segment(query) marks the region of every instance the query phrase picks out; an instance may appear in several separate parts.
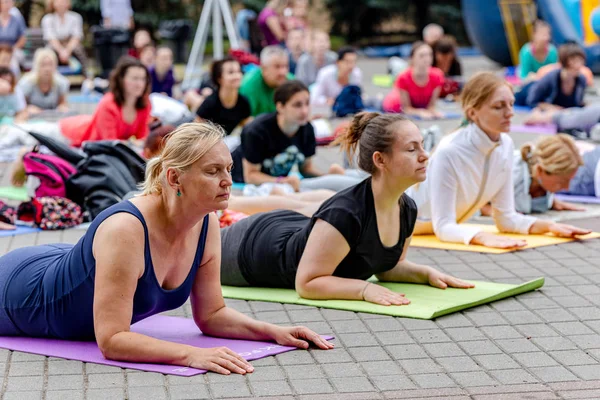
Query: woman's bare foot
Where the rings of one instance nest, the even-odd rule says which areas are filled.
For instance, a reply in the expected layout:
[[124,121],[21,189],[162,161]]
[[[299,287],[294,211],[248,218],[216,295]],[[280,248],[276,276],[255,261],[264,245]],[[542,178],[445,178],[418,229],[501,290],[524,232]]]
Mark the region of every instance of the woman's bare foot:
[[12,185],[18,187],[22,187],[25,183],[27,178],[26,175],[23,162],[23,157],[29,150],[28,148],[24,147],[20,149],[17,158],[12,164],[11,177],[11,181]]
[[274,196],[285,196],[286,194],[285,190],[280,187],[276,185],[274,185],[269,195]]

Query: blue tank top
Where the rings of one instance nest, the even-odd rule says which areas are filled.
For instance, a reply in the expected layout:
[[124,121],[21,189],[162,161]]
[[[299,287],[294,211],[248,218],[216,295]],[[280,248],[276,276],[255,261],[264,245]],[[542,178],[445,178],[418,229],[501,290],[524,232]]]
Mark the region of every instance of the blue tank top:
[[160,286],[155,276],[150,249],[147,225],[139,209],[129,201],[124,201],[108,208],[96,217],[83,237],[74,246],[65,244],[36,246],[19,249],[6,255],[16,261],[10,266],[13,270],[5,288],[5,309],[15,325],[25,336],[40,337],[52,337],[64,339],[91,339],[95,338],[93,322],[93,307],[95,272],[95,260],[92,252],[93,240],[97,229],[103,221],[114,214],[123,212],[131,214],[138,218],[143,225],[145,238],[145,246],[144,251],[145,265],[143,276],[138,280],[133,302],[132,324],[155,314],[180,307],[189,297],[197,270],[202,258],[208,229],[208,216],[205,217],[191,270],[185,280],[177,289],[165,290]]

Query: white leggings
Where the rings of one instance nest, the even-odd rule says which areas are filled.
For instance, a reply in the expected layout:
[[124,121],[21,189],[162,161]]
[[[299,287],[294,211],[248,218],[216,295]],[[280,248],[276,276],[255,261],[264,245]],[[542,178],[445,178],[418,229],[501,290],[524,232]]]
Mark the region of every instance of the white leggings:
[[305,178],[300,181],[300,191],[306,191],[322,189],[328,189],[337,192],[357,184],[369,176],[366,172],[354,169],[346,170],[345,175],[330,174],[312,178]]
[[16,124],[18,127],[11,125],[4,125],[0,126],[0,149],[4,148],[20,146],[32,146],[38,143],[33,137],[25,131],[32,131],[68,144],[68,139],[63,136],[58,123],[56,122],[41,122],[39,123],[24,123]]

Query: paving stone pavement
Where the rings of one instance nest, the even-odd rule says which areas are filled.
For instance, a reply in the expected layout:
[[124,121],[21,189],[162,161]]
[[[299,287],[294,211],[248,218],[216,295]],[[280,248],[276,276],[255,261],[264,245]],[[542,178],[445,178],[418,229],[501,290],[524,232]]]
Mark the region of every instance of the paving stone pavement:
[[[227,305],[257,319],[284,324],[303,324],[321,333],[335,334],[336,349],[329,351],[295,351],[252,362],[257,371],[246,376],[222,376],[211,373],[188,378],[149,373],[14,352],[0,349],[0,400],[53,399],[232,399],[259,398],[308,400],[419,399],[600,399],[600,239],[496,255],[410,248],[410,260],[428,264],[466,279],[519,283],[541,276],[546,276],[546,285],[540,290],[428,321],[271,303],[227,300]],[[75,243],[83,233],[80,229],[0,238],[0,254],[25,246],[54,242]],[[188,304],[166,314],[191,318]],[[600,232],[600,218],[580,221]],[[0,183],[8,184],[7,165],[0,165]],[[319,151],[326,160],[329,155],[323,150]]]
[[[467,279],[494,280],[510,283],[522,282],[538,276],[546,276],[546,284],[541,290],[428,321],[270,303],[227,300],[228,305],[254,318],[291,324],[298,321],[320,332],[335,334],[336,349],[329,351],[295,351],[253,362],[257,372],[246,376],[222,376],[210,374],[189,378],[168,376],[0,350],[0,399],[94,399],[98,398],[159,399],[210,399],[260,397],[307,399],[355,399],[448,398],[497,399],[518,398],[542,399],[553,398],[600,398],[600,239],[499,255],[492,255],[420,249],[411,249],[411,260],[429,264]],[[51,242],[75,243],[83,232],[71,230],[60,232],[47,232],[0,239],[0,253],[20,247]],[[190,318],[189,303],[167,314]]]

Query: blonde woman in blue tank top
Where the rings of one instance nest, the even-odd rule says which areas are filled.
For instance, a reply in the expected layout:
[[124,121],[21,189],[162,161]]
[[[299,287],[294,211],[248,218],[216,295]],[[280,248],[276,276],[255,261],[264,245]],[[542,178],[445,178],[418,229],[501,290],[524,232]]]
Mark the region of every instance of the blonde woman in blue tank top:
[[199,329],[206,335],[245,340],[272,340],[280,344],[307,348],[309,340],[324,350],[334,347],[314,332],[304,327],[281,327],[254,320],[225,306],[221,292],[220,279],[221,249],[219,225],[215,211],[227,208],[232,181],[230,173],[232,161],[228,148],[222,140],[222,130],[209,123],[183,124],[170,135],[160,156],[149,161],[142,195],[112,206],[99,215],[76,245],[46,245],[17,249],[0,258],[0,335],[12,335],[69,339],[95,339],[106,359],[125,361],[161,363],[206,369],[224,374],[253,372],[252,366],[236,353],[226,348],[203,349],[153,338],[130,331],[131,324],[158,313],[180,307],[190,296],[193,317]]

